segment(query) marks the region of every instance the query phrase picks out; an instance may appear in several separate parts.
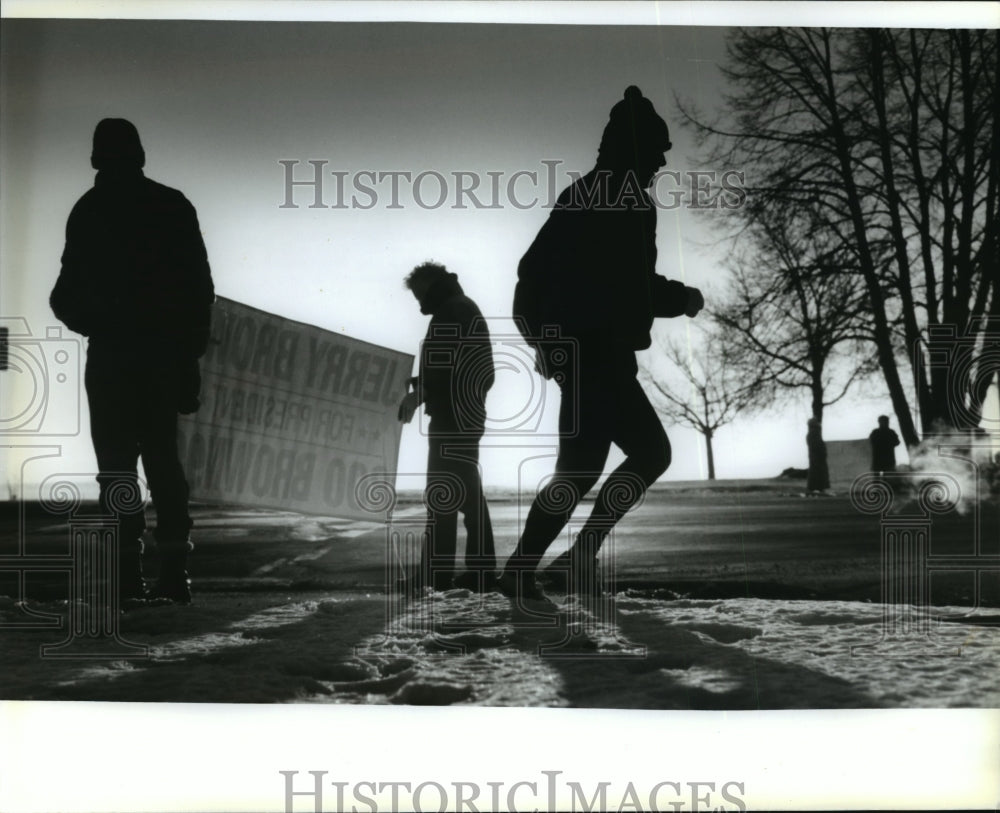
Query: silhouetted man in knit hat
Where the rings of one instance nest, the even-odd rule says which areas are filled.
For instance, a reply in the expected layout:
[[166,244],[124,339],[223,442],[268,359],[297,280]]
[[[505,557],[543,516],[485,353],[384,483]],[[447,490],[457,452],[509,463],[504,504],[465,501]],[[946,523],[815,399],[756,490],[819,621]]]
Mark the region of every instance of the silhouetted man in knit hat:
[[[533,576],[541,558],[563,528],[579,502],[600,477],[613,443],[623,450],[627,459],[609,476],[597,496],[593,510],[569,549],[548,571],[568,577],[568,591],[584,594],[599,593],[596,555],[612,527],[671,463],[671,447],[659,419],[637,380],[636,351],[649,347],[652,322],[656,317],[695,316],[705,303],[699,291],[656,274],[656,210],[647,191],[671,146],[667,125],[634,85],[613,108],[602,138],[595,168],[563,191],[548,219],[519,264],[514,310],[527,340],[535,345],[539,370],[548,378],[556,374],[561,391],[559,451],[554,476],[539,492],[529,512],[521,538],[499,581],[507,595],[545,599]],[[576,343],[576,357],[560,369],[552,351],[565,345],[540,342],[545,326],[553,326]]]
[[89,337],[85,377],[103,513],[118,518],[120,595],[123,602],[147,598],[141,563],[144,517],[137,486],[137,462],[140,455],[158,519],[154,533],[160,562],[160,575],[153,595],[181,603],[191,602],[187,565],[191,521],[188,511],[188,489],[177,448],[177,413],[194,411],[198,405],[198,359],[206,349],[214,290],[205,248],[194,208],[181,193],[144,177],[145,156],[136,128],[126,119],[103,119],[95,129],[91,162],[97,173],[93,187],[76,203],[68,219],[61,271],[49,301],[55,315],[72,330]]

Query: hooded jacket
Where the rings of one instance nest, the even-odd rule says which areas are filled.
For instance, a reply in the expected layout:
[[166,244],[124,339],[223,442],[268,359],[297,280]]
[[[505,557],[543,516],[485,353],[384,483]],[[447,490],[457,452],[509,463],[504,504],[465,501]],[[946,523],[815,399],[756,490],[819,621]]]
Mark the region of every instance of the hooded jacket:
[[485,419],[485,398],[494,381],[495,375],[489,332],[484,318],[476,303],[466,296],[454,273],[449,273],[430,287],[421,302],[421,311],[432,316],[420,353],[419,374],[413,385],[427,414],[441,423],[454,425],[458,429],[482,429]]
[[653,318],[683,315],[687,301],[686,287],[680,282],[670,281],[655,272],[657,252],[655,240],[656,210],[647,192],[632,179],[595,169],[564,189],[548,219],[519,263],[513,312],[526,339],[537,347],[543,326],[558,326],[562,336],[574,338],[585,344],[616,345],[633,351],[650,347]]

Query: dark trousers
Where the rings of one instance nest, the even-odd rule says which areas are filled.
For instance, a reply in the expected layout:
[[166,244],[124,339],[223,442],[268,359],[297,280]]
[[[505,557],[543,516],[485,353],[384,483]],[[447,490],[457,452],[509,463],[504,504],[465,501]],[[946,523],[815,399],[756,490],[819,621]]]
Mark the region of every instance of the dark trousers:
[[634,352],[621,350],[582,351],[577,369],[562,382],[559,423],[560,441],[554,476],[539,492],[529,511],[520,540],[508,568],[534,570],[547,549],[565,526],[580,501],[596,483],[603,471],[612,442],[626,454],[626,460],[611,473],[598,493],[594,507],[577,539],[578,551],[585,556],[596,556],[603,541],[620,518],[641,499],[647,488],[670,466],[671,448],[662,424],[636,378],[637,369]]
[[91,416],[91,433],[99,469],[98,479],[102,512],[117,517],[122,551],[137,545],[146,526],[138,488],[137,461],[141,457],[157,518],[154,534],[160,549],[185,548],[192,523],[188,511],[188,490],[177,448],[178,365],[171,359],[142,353],[130,348],[97,346],[92,342],[88,350],[85,381]]
[[479,442],[483,433],[482,428],[457,430],[453,422],[432,417],[430,422],[426,493],[427,522],[421,558],[421,572],[425,579],[429,576],[444,584],[455,573],[457,545],[457,515],[462,512],[467,537],[465,561],[467,570],[493,571],[497,568],[493,532],[487,504],[484,496],[479,466]]

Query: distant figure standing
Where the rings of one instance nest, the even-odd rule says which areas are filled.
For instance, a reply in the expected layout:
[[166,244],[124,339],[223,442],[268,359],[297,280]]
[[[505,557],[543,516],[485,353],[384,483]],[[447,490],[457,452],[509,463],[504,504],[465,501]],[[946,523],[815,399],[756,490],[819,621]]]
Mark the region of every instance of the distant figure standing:
[[[617,522],[671,464],[671,448],[663,426],[638,381],[635,352],[649,347],[654,317],[695,316],[705,303],[699,291],[656,274],[656,210],[648,191],[671,146],[667,125],[637,87],[631,85],[611,110],[598,153],[596,167],[564,189],[550,215],[519,264],[513,309],[526,340],[536,348],[536,366],[545,378],[555,378],[561,389],[559,421],[560,438],[554,476],[539,492],[530,508],[520,540],[499,581],[507,596],[546,599],[535,579],[536,567],[579,503],[600,477],[613,443],[624,451],[627,458],[608,478],[598,493],[593,510],[568,551],[547,570],[548,575],[568,581],[567,590],[580,594],[599,594],[597,555],[604,540]],[[570,340],[544,338],[545,330],[553,327]]]
[[[496,559],[491,521],[482,486],[479,465],[479,444],[485,429],[485,400],[495,376],[489,332],[478,306],[464,292],[456,275],[436,263],[425,263],[415,268],[403,281],[420,305],[421,312],[432,317],[420,351],[419,376],[410,380],[411,388],[399,406],[399,419],[408,424],[421,403],[429,417],[427,479],[425,500],[428,516],[419,569],[414,579],[417,587],[430,586],[440,590],[454,586],[486,591],[496,586]],[[465,572],[456,576],[457,514],[462,511],[466,535]]]
[[195,210],[181,193],[144,177],[145,154],[135,126],[125,119],[103,119],[95,128],[91,164],[97,171],[94,185],[75,205],[68,219],[61,271],[49,301],[56,316],[72,330],[89,337],[85,376],[103,514],[117,517],[119,536],[119,597],[124,601],[147,598],[142,569],[142,533],[145,527],[142,503],[125,495],[138,495],[137,462],[140,455],[157,516],[155,536],[161,571],[153,596],[187,604],[191,599],[187,567],[192,523],[188,511],[188,488],[177,449],[177,415],[197,410],[199,381],[198,360],[207,346],[214,286]]
[[897,433],[889,427],[889,417],[881,414],[878,418],[878,427],[871,432],[869,436],[872,456],[871,468],[873,472],[894,472],[896,468],[895,449],[900,443]]
[[809,465],[807,479],[807,492],[823,492],[828,490],[830,486],[826,447],[823,439],[821,422],[816,418],[810,418],[807,424],[808,428],[806,437]]

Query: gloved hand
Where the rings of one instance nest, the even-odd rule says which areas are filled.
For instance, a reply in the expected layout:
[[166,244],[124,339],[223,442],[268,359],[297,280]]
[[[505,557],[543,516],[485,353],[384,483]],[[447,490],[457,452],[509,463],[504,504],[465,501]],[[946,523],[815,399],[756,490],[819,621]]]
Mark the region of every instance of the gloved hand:
[[703,297],[699,289],[690,286],[686,286],[687,302],[685,309],[685,315],[689,317],[695,317],[705,305]]

